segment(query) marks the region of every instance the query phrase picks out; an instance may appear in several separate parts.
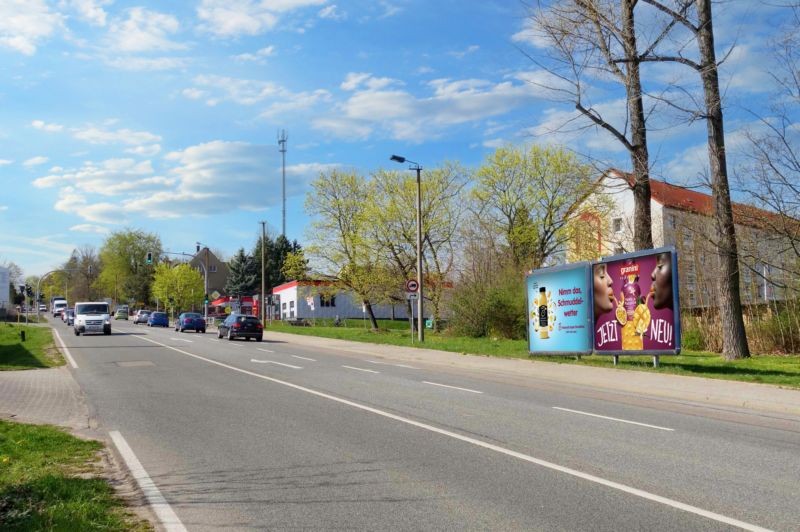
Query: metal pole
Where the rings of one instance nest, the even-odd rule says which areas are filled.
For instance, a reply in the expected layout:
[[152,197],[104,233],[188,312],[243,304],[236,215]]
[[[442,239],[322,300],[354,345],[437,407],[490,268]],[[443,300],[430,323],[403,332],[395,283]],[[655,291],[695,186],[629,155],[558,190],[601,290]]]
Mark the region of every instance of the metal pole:
[[208,292],[208,256],[209,250],[207,245],[205,248],[205,280],[204,285],[205,283],[204,306],[204,322],[207,327],[208,319],[207,321],[208,315],[208,306],[207,302]]
[[286,145],[288,138],[285,130],[282,130],[278,141],[280,147],[280,151],[282,155],[282,234],[285,238],[286,232],[286,186],[285,167]]
[[266,294],[265,271],[265,221],[261,221],[262,228],[261,247],[261,304],[262,310],[261,317],[263,323],[266,319]]
[[417,203],[417,240],[416,244],[417,250],[417,272],[418,292],[419,296],[417,302],[418,338],[419,342],[424,342],[424,333],[423,302],[424,298],[423,283],[423,279],[422,240],[422,219],[421,196],[421,167],[417,163],[415,166],[417,182],[417,195],[416,199]]

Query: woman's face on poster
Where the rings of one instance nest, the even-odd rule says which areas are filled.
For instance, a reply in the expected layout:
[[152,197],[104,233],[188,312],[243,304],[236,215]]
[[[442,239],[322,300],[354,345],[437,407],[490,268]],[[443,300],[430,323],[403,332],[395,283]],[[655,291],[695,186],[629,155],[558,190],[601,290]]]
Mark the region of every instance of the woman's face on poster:
[[596,264],[594,268],[593,276],[594,280],[594,306],[595,316],[611,311],[614,307],[613,279],[608,275],[606,264]]
[[655,309],[672,308],[673,304],[672,270],[671,257],[669,253],[662,253],[657,256],[657,263],[651,275],[653,296],[653,305]]

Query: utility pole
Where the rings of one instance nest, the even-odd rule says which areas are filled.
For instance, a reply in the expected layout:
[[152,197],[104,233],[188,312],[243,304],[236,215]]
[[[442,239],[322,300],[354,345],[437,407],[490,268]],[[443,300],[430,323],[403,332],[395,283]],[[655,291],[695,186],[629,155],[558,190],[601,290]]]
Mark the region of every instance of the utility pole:
[[266,293],[265,270],[265,227],[266,221],[259,221],[262,227],[261,248],[261,303],[262,311],[261,315],[262,323],[266,320]]
[[279,150],[282,155],[282,234],[285,238],[286,232],[286,185],[285,168],[286,144],[288,137],[286,130],[281,130],[278,137]]

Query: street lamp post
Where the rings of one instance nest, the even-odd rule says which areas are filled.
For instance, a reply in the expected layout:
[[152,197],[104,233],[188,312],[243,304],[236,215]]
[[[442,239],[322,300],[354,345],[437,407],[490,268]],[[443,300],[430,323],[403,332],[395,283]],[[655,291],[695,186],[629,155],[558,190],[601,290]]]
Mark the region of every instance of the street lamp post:
[[405,163],[409,163],[409,170],[416,170],[416,220],[417,224],[416,241],[418,294],[417,304],[418,336],[419,343],[424,341],[424,320],[423,316],[424,302],[423,280],[422,239],[422,219],[421,196],[421,172],[422,168],[418,163],[409,160],[404,157],[396,155],[392,155],[390,160],[401,164]]

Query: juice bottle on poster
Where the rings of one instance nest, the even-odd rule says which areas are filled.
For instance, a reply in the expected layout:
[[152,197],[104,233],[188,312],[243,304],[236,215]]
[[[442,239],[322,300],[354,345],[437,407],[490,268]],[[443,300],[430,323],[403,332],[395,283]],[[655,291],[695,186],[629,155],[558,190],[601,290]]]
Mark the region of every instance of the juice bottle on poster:
[[545,287],[540,287],[538,301],[538,318],[539,334],[541,339],[545,339],[549,338],[549,318],[548,320],[549,304]]
[[622,296],[626,317],[625,323],[622,327],[621,341],[623,350],[643,350],[643,334],[637,334],[637,324],[640,320],[640,316],[637,315],[637,309],[643,302],[641,296],[641,289],[639,283],[639,266],[634,260],[628,260],[621,268],[622,281],[623,283]]

